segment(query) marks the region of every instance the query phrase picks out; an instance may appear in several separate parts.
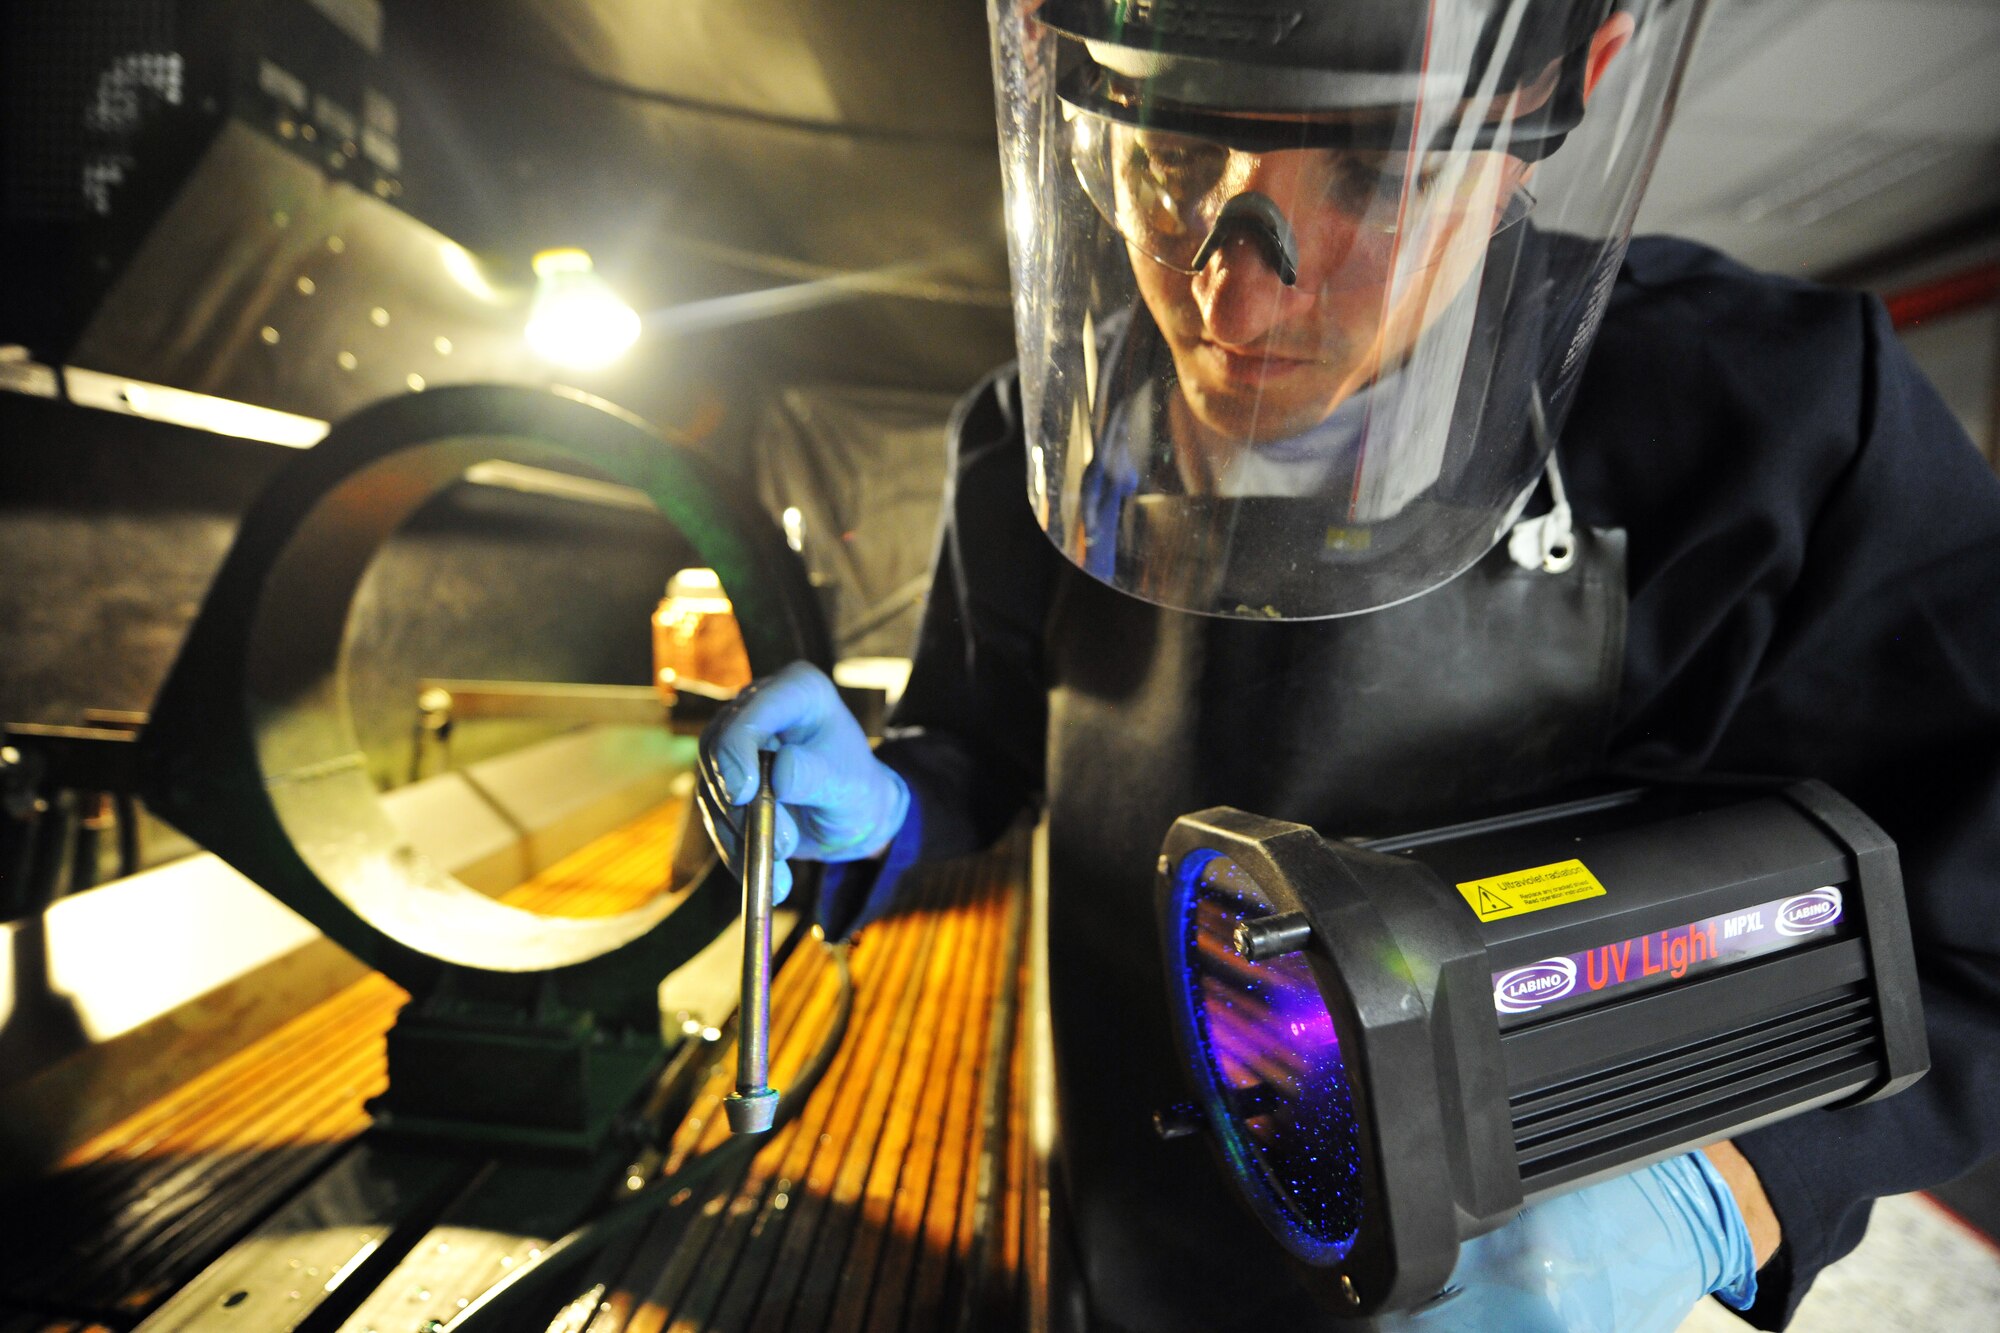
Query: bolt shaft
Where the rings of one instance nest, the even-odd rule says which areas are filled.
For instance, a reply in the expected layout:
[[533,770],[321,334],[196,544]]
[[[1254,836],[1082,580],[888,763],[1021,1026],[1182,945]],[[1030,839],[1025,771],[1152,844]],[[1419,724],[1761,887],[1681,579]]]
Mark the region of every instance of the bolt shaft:
[[771,973],[771,940],[775,862],[776,799],[773,788],[774,751],[759,753],[759,787],[745,815],[743,891],[744,952],[738,1020],[739,1039],[737,1089],[725,1106],[732,1129],[738,1133],[760,1132],[770,1127],[777,1095],[769,1086],[769,1016]]
[[1312,932],[1307,918],[1300,912],[1289,912],[1260,918],[1238,921],[1233,933],[1233,945],[1237,953],[1248,961],[1262,962],[1300,951],[1311,942]]

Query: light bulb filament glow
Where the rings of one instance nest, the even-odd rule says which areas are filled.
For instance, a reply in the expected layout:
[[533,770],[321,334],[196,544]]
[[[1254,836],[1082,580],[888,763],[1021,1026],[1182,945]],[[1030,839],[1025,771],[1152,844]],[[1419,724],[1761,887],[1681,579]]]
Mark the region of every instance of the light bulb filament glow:
[[532,261],[538,280],[525,332],[530,347],[547,360],[575,369],[594,369],[610,364],[631,347],[641,331],[641,319],[634,309],[621,300],[595,270],[589,255],[577,248],[542,251]]

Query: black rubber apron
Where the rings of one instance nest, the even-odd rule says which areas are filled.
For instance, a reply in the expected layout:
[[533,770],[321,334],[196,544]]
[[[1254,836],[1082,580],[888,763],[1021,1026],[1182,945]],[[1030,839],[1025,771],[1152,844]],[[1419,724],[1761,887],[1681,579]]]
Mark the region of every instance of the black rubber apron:
[[1167,829],[1178,815],[1220,803],[1313,826],[1330,835],[1372,834],[1433,824],[1586,776],[1602,756],[1620,678],[1626,611],[1623,532],[1577,530],[1578,559],[1560,575],[1520,569],[1501,546],[1455,581],[1396,608],[1328,622],[1265,623],[1204,618],[1143,604],[1065,566],[1048,620],[1050,968],[1065,1176],[1078,1260],[1098,1326],[1156,1331],[1351,1327],[1323,1313],[1289,1280],[1277,1247],[1239,1204],[1200,1136],[1161,1142],[1151,1130],[1152,1111],[1188,1097],[1171,1036],[1152,899],[1154,865]]

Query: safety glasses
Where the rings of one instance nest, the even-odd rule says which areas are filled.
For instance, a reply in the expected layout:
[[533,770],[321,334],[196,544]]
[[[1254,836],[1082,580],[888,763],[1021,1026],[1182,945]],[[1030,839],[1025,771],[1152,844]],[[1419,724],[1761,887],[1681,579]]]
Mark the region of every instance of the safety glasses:
[[1498,150],[1399,152],[1373,148],[1302,147],[1247,150],[1197,135],[1133,125],[1071,104],[1063,105],[1071,161],[1085,192],[1098,212],[1131,246],[1164,267],[1188,274],[1197,273],[1214,249],[1209,243],[1232,200],[1253,192],[1273,202],[1297,238],[1305,262],[1325,278],[1337,259],[1379,262],[1395,238],[1490,237],[1526,219],[1535,202],[1526,187],[1528,165]]

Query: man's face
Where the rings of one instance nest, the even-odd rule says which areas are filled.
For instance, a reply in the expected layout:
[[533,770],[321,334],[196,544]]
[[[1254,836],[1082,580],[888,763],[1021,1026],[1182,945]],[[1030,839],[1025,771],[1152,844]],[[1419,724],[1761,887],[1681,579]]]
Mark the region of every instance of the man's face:
[[[1152,152],[1141,130],[1114,155],[1115,204],[1140,292],[1169,346],[1192,427],[1213,445],[1261,443],[1298,434],[1323,421],[1342,401],[1406,358],[1429,325],[1480,274],[1488,241],[1506,219],[1533,172],[1529,163],[1495,151],[1462,153],[1440,165],[1396,154],[1310,149],[1231,155],[1218,172],[1215,155]],[[1298,254],[1297,283],[1286,287],[1253,240],[1240,236],[1226,242],[1191,276],[1156,260],[1130,238],[1144,233],[1131,227],[1160,201],[1159,177],[1190,165],[1215,173],[1222,191],[1263,193],[1278,204],[1293,228]],[[1582,91],[1586,101],[1634,32],[1632,15],[1612,14],[1590,39]],[[1536,110],[1555,93],[1561,62],[1551,62],[1535,81],[1487,103],[1483,114],[1494,121]]]
[[1185,138],[1149,152],[1145,132],[1136,132],[1117,185],[1121,212],[1146,209],[1164,177],[1171,188],[1175,173],[1221,170],[1230,178],[1217,184],[1234,195],[1253,190],[1272,199],[1290,221],[1297,249],[1297,282],[1286,286],[1255,239],[1235,233],[1192,275],[1177,271],[1127,243],[1138,287],[1170,350],[1186,407],[1197,429],[1219,440],[1253,444],[1296,435],[1319,423],[1347,397],[1402,360],[1432,321],[1479,273],[1487,242],[1528,173],[1525,163],[1495,152],[1464,154],[1442,169],[1411,168],[1403,155],[1306,148],[1261,154],[1189,155]]

